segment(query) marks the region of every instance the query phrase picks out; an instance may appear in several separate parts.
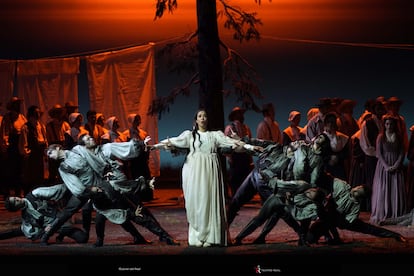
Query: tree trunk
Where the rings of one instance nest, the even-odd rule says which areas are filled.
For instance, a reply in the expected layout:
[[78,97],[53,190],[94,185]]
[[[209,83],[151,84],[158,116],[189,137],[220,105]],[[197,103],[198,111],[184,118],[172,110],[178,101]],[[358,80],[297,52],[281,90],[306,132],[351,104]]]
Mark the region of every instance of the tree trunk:
[[[209,128],[212,130],[220,130],[224,131],[224,117],[223,94],[223,81],[222,66],[220,52],[220,43],[218,33],[217,17],[216,0],[197,0],[198,41],[199,59],[199,75],[200,79],[199,102],[199,107],[205,108],[208,114]],[[227,175],[226,156],[221,156],[221,167],[224,178],[226,198],[229,198],[231,195],[227,179]]]
[[209,127],[213,130],[224,130],[223,86],[222,67],[221,60],[217,21],[217,17],[216,0],[197,0],[198,41],[199,55],[199,74],[200,78],[199,103],[199,107],[205,108],[209,117]]

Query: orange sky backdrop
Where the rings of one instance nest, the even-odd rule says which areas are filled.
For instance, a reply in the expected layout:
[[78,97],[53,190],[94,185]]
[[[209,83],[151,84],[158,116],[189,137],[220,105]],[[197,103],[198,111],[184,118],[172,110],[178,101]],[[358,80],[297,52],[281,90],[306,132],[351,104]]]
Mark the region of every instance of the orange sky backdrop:
[[[98,50],[135,44],[141,44],[151,41],[156,42],[175,37],[194,31],[196,27],[195,0],[178,0],[178,9],[172,14],[165,14],[162,19],[154,20],[155,8],[155,0],[3,0],[0,7],[0,22],[3,27],[0,31],[3,37],[7,36],[11,45],[17,45],[12,54],[2,51],[1,55],[16,55],[16,51],[27,52],[43,49],[54,50],[47,53],[64,54]],[[346,41],[351,42],[364,40],[369,42],[392,43],[403,42],[400,37],[409,37],[408,30],[398,27],[411,17],[407,7],[397,4],[409,1],[357,0],[285,0],[261,1],[261,5],[256,4],[254,0],[234,0],[228,2],[251,12],[256,12],[264,23],[260,28],[262,35],[305,39]],[[219,24],[224,40],[231,38],[230,33]],[[221,10],[221,3],[216,6]]]

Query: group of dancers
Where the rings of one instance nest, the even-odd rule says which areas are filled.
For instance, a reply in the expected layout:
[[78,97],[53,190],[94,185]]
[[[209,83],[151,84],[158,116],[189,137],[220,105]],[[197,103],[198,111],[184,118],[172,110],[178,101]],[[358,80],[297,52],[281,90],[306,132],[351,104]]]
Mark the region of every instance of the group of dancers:
[[[322,168],[329,151],[329,137],[325,134],[318,135],[310,143],[300,139],[287,145],[258,139],[242,139],[227,136],[220,130],[210,130],[208,126],[208,114],[203,108],[195,113],[193,128],[175,137],[171,137],[151,145],[149,136],[143,140],[133,139],[127,142],[115,142],[98,145],[89,134],[82,134],[77,145],[68,151],[58,144],[49,145],[46,151],[48,158],[60,161],[59,170],[63,183],[54,186],[36,188],[24,197],[7,197],[4,206],[11,211],[22,210],[22,224],[20,228],[0,234],[0,239],[21,235],[33,240],[39,239],[42,244],[48,244],[51,236],[57,232],[56,242],[62,242],[65,235],[80,243],[88,243],[92,209],[96,211],[96,229],[97,239],[94,245],[98,247],[103,246],[106,220],[120,225],[132,235],[134,244],[146,244],[151,243],[140,234],[132,222],[145,227],[168,245],[181,245],[159,223],[140,199],[140,192],[154,188],[154,181],[142,178],[128,179],[123,170],[121,160],[127,160],[149,150],[185,151],[186,156],[182,169],[182,185],[188,228],[188,245],[198,247],[240,245],[245,237],[266,222],[265,226],[255,243],[265,243],[265,237],[281,217],[298,235],[298,246],[316,244],[323,235],[331,243],[341,243],[337,228],[360,232],[381,237],[390,237],[404,243],[407,239],[400,234],[362,221],[359,217],[361,199],[370,193],[363,184],[352,188],[345,180],[331,176]],[[257,157],[254,169],[248,175],[229,202],[226,198],[225,179],[221,166],[221,155],[230,152],[246,152]],[[258,192],[263,202],[259,212],[232,241],[228,229],[241,207],[251,199]],[[81,209],[91,212],[83,212],[82,229],[69,225],[70,218]],[[55,202],[64,201],[63,207]],[[82,208],[89,203],[90,208]]]

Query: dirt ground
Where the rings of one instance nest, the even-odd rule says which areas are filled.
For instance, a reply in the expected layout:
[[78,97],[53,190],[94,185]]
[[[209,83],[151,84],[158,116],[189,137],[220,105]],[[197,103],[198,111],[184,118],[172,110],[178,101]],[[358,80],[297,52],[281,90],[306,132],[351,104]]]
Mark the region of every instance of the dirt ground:
[[[141,226],[136,226],[144,237],[153,242],[147,245],[133,245],[131,236],[118,225],[107,223],[104,247],[97,248],[92,246],[96,239],[94,226],[92,227],[88,244],[77,244],[66,238],[62,244],[55,244],[53,236],[50,245],[44,247],[37,241],[33,242],[23,237],[0,240],[0,265],[5,268],[9,267],[18,268],[19,274],[25,272],[59,275],[169,275],[173,274],[188,275],[242,275],[265,274],[310,275],[347,275],[364,271],[371,273],[392,273],[411,270],[410,262],[414,256],[414,228],[399,226],[387,226],[387,228],[402,234],[409,240],[405,244],[392,239],[376,237],[344,230],[339,230],[344,244],[332,246],[322,243],[309,247],[297,246],[297,235],[282,220],[267,237],[267,243],[260,245],[251,244],[261,228],[244,239],[241,246],[201,248],[189,247],[187,243],[187,225],[183,200],[180,188],[160,185],[154,192],[154,199],[145,203],[161,224],[174,238],[180,242],[180,246],[171,246],[159,241],[157,237]],[[259,198],[255,198],[241,210],[230,227],[230,236],[234,238],[254,215],[258,212],[260,205]],[[20,226],[19,214],[5,211],[3,201],[0,201],[0,231]],[[369,213],[361,213],[361,218],[368,221]],[[80,215],[76,215],[72,221],[80,224]]]

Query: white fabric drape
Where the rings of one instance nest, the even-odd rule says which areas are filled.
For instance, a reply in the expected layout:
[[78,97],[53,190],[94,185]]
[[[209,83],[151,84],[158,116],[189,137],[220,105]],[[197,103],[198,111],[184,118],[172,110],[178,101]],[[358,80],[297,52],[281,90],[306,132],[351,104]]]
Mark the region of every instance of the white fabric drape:
[[17,95],[24,99],[22,107],[22,113],[26,114],[27,108],[31,105],[38,105],[45,113],[41,119],[45,124],[48,119],[47,111],[53,107],[53,105],[58,104],[64,105],[65,102],[72,101],[76,104],[78,103],[78,91],[79,57],[71,57],[69,58],[43,59],[27,60],[17,60]]
[[0,115],[2,115],[6,112],[6,108],[7,104],[10,100],[13,95],[15,70],[16,65],[16,61],[7,60],[0,60],[0,92],[1,90],[0,97]]
[[[106,118],[113,116],[118,116],[121,131],[129,127],[127,119],[128,114],[133,113],[140,114],[142,119],[140,127],[147,131],[152,139],[151,143],[156,143],[158,140],[158,124],[157,117],[148,115],[147,112],[150,105],[156,94],[155,81],[155,69],[154,44],[151,43],[146,45],[128,48],[123,50],[106,52],[92,55],[86,57],[86,61],[89,89],[90,107],[98,112],[103,113]],[[159,151],[152,151],[150,157],[150,168],[152,176],[159,176],[160,162]]]

